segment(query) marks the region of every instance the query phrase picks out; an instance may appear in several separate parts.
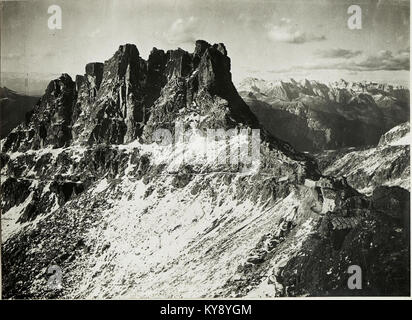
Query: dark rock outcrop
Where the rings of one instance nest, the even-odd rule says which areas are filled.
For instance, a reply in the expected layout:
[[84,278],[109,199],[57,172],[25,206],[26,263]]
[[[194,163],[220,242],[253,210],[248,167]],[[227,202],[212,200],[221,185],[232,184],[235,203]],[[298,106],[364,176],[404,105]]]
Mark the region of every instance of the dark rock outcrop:
[[[166,128],[173,132],[176,121],[183,120],[184,116],[195,111],[200,117],[208,115],[200,125],[200,128],[230,128],[240,123],[256,128],[260,127],[258,121],[238,94],[231,80],[230,65],[230,59],[223,44],[211,45],[205,41],[199,40],[196,44],[194,54],[189,54],[181,49],[167,52],[165,70],[167,82],[161,91],[161,96],[150,109],[150,116],[144,131],[144,139],[150,141],[153,131],[159,128]],[[157,60],[164,56],[155,51],[151,55],[156,53]]]
[[[289,296],[304,295],[327,296],[351,296],[355,295],[366,296],[370,295],[379,296],[395,295],[410,296],[410,257],[409,228],[408,221],[404,219],[409,217],[410,204],[408,191],[397,187],[376,188],[371,200],[371,206],[363,218],[358,218],[356,223],[348,218],[340,219],[339,228],[336,224],[324,224],[327,221],[331,221],[331,217],[323,217],[323,238],[315,234],[308,239],[303,246],[300,253],[288,261],[284,268],[276,275],[285,288],[284,295]],[[351,289],[348,285],[348,280],[351,274],[348,270],[351,265],[359,266],[361,271],[361,289]]]
[[71,128],[73,108],[76,98],[75,84],[68,74],[63,74],[60,78],[52,81],[48,86],[44,95],[36,105],[33,110],[27,114],[25,123],[20,125],[8,135],[3,147],[3,152],[12,151],[34,149],[38,149],[48,145],[57,148],[67,146],[71,143],[72,135]]

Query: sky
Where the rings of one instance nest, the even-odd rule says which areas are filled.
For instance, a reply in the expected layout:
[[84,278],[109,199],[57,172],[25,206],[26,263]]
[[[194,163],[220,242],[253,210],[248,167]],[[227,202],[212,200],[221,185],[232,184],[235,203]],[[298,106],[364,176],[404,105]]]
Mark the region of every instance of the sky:
[[[232,62],[232,75],[235,83],[249,76],[268,80],[311,79],[327,82],[339,80],[388,82],[394,84],[409,85],[410,8],[408,0],[359,0],[355,2],[362,10],[362,29],[351,30],[348,26],[348,9],[355,1],[337,0],[136,0],[49,0],[31,1],[1,1],[2,10],[1,33],[1,69],[2,79],[28,77],[32,80],[54,77],[62,73],[68,73],[72,76],[84,73],[84,67],[88,62],[99,61],[103,62],[111,57],[120,45],[126,43],[135,43],[142,57],[146,60],[152,48],[171,49],[182,48],[193,53],[195,40],[203,39],[211,43],[224,42]],[[48,7],[55,4],[62,8],[62,28],[53,30],[48,29]]]

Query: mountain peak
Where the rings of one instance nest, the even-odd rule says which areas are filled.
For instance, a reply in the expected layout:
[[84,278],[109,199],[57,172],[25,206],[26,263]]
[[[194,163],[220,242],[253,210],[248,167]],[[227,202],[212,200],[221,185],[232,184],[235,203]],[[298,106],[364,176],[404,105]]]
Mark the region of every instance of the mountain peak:
[[[143,131],[148,134],[160,126],[169,126],[169,122],[178,120],[178,110],[185,110],[196,105],[204,116],[211,112],[215,112],[204,125],[232,127],[242,123],[254,127],[259,127],[258,121],[238,94],[232,82],[230,59],[227,55],[227,49],[223,43],[211,44],[204,40],[197,40],[192,54],[180,48],[166,51],[153,47],[147,60],[141,58],[136,45],[128,43],[121,45],[111,58],[103,62],[92,62],[85,65],[85,75],[77,75],[74,82],[67,73],[50,82],[44,96],[29,118],[29,122],[16,129],[22,132],[29,127],[34,131],[34,137],[28,140],[17,134],[9,137],[5,146],[14,150],[24,150],[50,144],[55,147],[73,143],[87,144],[102,143],[123,144],[141,137]],[[64,140],[49,139],[49,135],[53,132],[53,122],[58,118],[64,119]],[[58,99],[63,105],[51,109],[47,107],[51,103],[51,99]],[[171,109],[166,105],[173,104],[172,112],[164,113],[164,108]]]
[[194,55],[199,56],[201,57],[207,48],[211,47],[211,44],[204,40],[196,40],[195,45]]

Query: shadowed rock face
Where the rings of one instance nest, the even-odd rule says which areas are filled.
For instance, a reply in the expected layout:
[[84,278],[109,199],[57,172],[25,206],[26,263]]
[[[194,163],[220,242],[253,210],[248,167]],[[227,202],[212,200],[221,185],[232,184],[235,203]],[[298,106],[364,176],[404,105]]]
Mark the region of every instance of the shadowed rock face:
[[96,93],[99,89],[102,81],[104,64],[100,63],[90,63],[86,65],[85,70],[87,79],[91,86],[91,88],[96,88]]
[[39,99],[39,97],[23,95],[5,87],[0,89],[0,138],[2,139],[8,135],[13,129],[21,123],[25,121],[26,117],[25,116],[27,112],[31,111]]
[[258,121],[240,97],[232,83],[230,69],[230,59],[223,44],[211,45],[205,41],[199,40],[196,44],[194,53],[190,54],[180,49],[166,52],[165,57],[157,51],[153,51],[149,58],[150,63],[152,55],[159,63],[158,70],[165,70],[164,85],[161,91],[160,96],[151,108],[147,123],[144,130],[144,139],[149,141],[153,131],[159,128],[166,128],[174,132],[174,122],[194,110],[201,117],[205,117],[200,127],[207,128],[232,128],[236,125],[242,123],[254,128],[259,128]]
[[5,151],[11,150],[15,151],[19,150],[38,149],[48,145],[55,147],[61,147],[69,145],[72,138],[71,127],[73,108],[76,97],[75,84],[68,74],[63,74],[60,78],[50,82],[43,97],[41,98],[32,111],[26,114],[26,120],[24,124],[20,125],[8,135],[3,147]]
[[112,58],[108,60],[103,64],[88,64],[86,67],[86,81],[80,89],[76,106],[76,114],[74,118],[73,125],[74,139],[82,143],[86,143],[90,144],[103,142],[116,144],[130,141],[136,138],[137,132],[137,122],[142,120],[143,108],[142,103],[141,80],[144,76],[146,68],[139,55],[137,48],[133,45],[128,44],[120,47]]
[[[364,215],[354,226],[347,227],[352,221],[348,218],[340,218],[340,225],[347,225],[343,230],[331,222],[337,214],[329,213],[323,220],[324,228],[320,236],[316,234],[310,236],[302,246],[301,254],[291,259],[276,275],[285,288],[284,294],[288,296],[304,295],[323,296],[386,296],[390,295],[409,296],[410,292],[410,270],[409,215],[410,209],[409,192],[399,187],[377,187],[373,193],[367,210],[361,209]],[[358,265],[362,273],[360,290],[351,290],[348,286],[348,277],[344,276],[350,265]]]

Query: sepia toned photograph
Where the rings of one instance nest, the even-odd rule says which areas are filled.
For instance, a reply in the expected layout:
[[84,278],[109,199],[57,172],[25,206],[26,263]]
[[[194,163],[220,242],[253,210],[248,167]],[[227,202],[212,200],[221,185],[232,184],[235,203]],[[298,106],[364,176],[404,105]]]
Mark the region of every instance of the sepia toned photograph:
[[254,309],[235,304],[237,300],[295,298],[410,298],[410,2],[406,0],[196,0],[1,0],[0,5],[0,128],[1,298],[6,300],[183,299],[235,299],[231,306],[198,310],[166,304],[155,312],[165,315],[250,314]]

